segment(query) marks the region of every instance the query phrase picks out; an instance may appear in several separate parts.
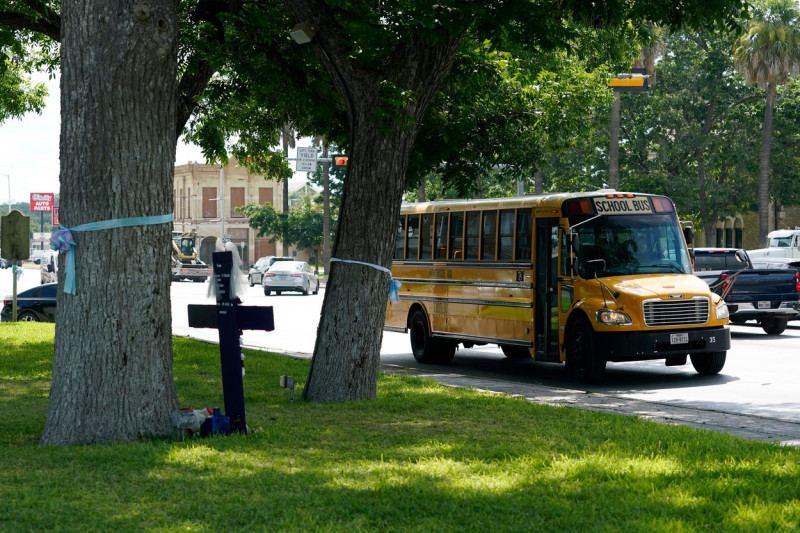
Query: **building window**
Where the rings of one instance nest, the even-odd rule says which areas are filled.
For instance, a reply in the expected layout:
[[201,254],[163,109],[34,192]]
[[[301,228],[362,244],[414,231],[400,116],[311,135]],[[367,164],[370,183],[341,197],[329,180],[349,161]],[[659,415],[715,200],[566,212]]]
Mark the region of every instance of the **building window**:
[[213,187],[203,187],[202,192],[202,200],[203,218],[217,218],[217,188]]
[[245,202],[245,187],[231,187],[230,191],[231,195],[231,203],[230,214],[231,218],[244,218],[244,215],[241,213],[236,211],[236,208],[244,206]]
[[265,187],[259,187],[259,205],[263,206],[266,204],[274,207],[273,202],[274,189]]

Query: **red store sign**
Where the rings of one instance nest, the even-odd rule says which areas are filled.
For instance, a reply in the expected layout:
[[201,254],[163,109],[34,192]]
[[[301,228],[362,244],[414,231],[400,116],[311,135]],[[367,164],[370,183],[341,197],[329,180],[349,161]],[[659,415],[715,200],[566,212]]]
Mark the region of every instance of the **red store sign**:
[[51,212],[54,204],[54,193],[31,193],[30,198],[30,206],[31,212]]

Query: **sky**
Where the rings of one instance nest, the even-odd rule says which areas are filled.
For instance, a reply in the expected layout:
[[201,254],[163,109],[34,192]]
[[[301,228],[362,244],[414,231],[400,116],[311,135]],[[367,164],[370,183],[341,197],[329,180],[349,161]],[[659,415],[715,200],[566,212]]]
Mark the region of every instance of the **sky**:
[[[59,156],[60,110],[58,78],[49,81],[45,75],[36,75],[33,82],[47,81],[49,92],[45,107],[40,115],[32,112],[17,120],[8,120],[0,125],[0,205],[8,205],[10,196],[11,203],[30,201],[30,193],[59,193]],[[204,162],[205,160],[199,147],[185,144],[182,139],[177,143],[176,156],[176,164],[183,164],[192,161]],[[305,173],[295,173],[295,179],[304,181]]]

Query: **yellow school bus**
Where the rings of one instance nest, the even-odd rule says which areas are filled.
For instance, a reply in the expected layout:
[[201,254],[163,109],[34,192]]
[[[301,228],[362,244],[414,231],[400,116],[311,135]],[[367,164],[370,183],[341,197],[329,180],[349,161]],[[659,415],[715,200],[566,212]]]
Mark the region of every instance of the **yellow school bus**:
[[699,374],[716,374],[723,368],[730,343],[727,306],[703,281],[693,275],[690,256],[691,228],[682,228],[672,201],[664,196],[603,190],[594,192],[555,194],[498,199],[440,201],[403,205],[398,221],[392,275],[401,285],[396,303],[388,303],[384,330],[409,332],[413,356],[422,363],[450,363],[458,345],[497,344],[509,358],[531,357],[538,361],[565,363],[567,370],[585,382],[601,381],[607,362],[665,360],[666,365],[684,365],[689,360]]

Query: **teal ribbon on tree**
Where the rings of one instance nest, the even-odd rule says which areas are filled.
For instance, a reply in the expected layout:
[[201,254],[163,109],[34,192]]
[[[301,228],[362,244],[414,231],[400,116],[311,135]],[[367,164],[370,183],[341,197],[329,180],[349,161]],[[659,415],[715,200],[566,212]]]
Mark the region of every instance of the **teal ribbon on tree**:
[[134,226],[149,225],[168,223],[173,220],[173,214],[140,217],[132,217],[82,224],[69,229],[60,225],[60,230],[54,233],[50,239],[50,245],[52,249],[65,254],[66,263],[64,287],[64,293],[75,294],[75,261],[74,252],[75,242],[71,232],[80,231],[93,231]]
[[382,266],[370,263],[353,260],[334,258],[330,258],[330,263],[337,262],[355,264],[361,265],[373,268],[380,271],[388,273],[390,277],[389,288],[389,301],[393,304],[399,303],[399,290],[402,285],[401,282],[392,278],[391,270]]

